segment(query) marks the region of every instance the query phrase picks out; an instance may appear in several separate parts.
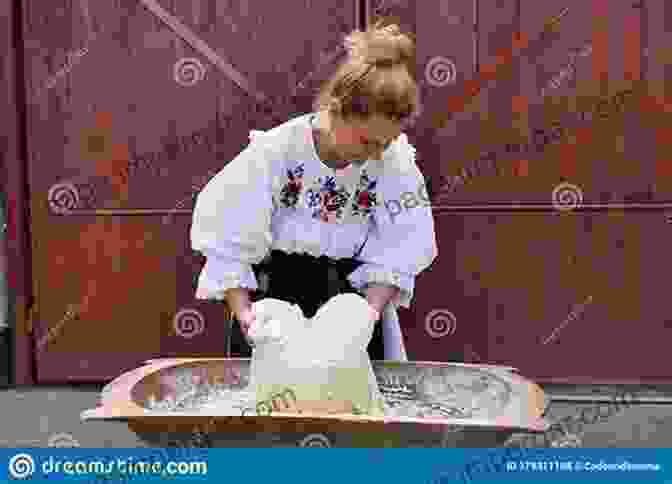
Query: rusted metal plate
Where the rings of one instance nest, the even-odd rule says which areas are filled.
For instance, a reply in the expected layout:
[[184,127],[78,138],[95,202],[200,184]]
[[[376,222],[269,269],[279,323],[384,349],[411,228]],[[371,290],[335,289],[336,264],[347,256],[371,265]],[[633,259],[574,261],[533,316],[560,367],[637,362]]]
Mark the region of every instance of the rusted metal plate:
[[[670,377],[669,367],[660,364],[672,326],[665,292],[667,276],[672,268],[663,250],[672,242],[669,220],[663,213],[640,213],[615,215],[595,213],[572,214],[479,214],[444,216],[442,222],[451,236],[450,241],[442,240],[443,256],[417,287],[418,294],[414,311],[419,323],[406,329],[408,353],[430,360],[458,360],[515,366],[525,375],[542,381],[603,382],[631,381],[637,378],[662,382]],[[636,347],[647,347],[647,352],[637,357],[636,364],[624,357]],[[441,294],[432,288],[441,287]]]
[[[24,0],[25,28],[26,87],[29,93],[28,146],[35,265],[33,273],[37,290],[35,334],[39,381],[107,380],[153,356],[224,355],[226,338],[225,312],[222,303],[194,301],[195,280],[203,262],[189,247],[190,214],[196,195],[212,176],[247,145],[249,129],[268,129],[310,109],[316,87],[336,68],[344,35],[356,27],[356,2],[311,2],[292,0],[276,7],[247,1],[228,6],[216,1],[177,2],[134,0],[122,6],[84,2],[47,4]],[[279,18],[305,17],[305,26],[294,32]]]
[[396,363],[374,362],[374,368],[383,396],[390,408],[407,400],[443,408],[446,412],[443,417],[418,415],[410,417],[389,416],[379,417],[346,414],[284,413],[280,410],[264,416],[173,413],[150,411],[149,399],[183,398],[187,388],[174,382],[194,381],[195,376],[202,385],[219,383],[243,391],[249,383],[249,359],[169,359],[153,362],[120,376],[103,389],[99,407],[83,412],[82,420],[121,420],[151,445],[166,446],[184,444],[198,434],[205,438],[209,446],[288,446],[305,445],[306,434],[319,434],[323,446],[490,446],[504,441],[514,430],[543,431],[549,426],[542,415],[547,405],[546,398],[538,386],[511,372],[509,368],[429,363]]
[[650,77],[644,67],[645,9],[625,3],[592,2],[591,7],[601,14],[585,15],[586,2],[570,1],[560,6],[547,2],[505,0],[494,4],[479,4],[478,26],[478,74],[472,77],[481,81],[477,95],[433,136],[431,148],[424,150],[436,160],[440,159],[444,176],[460,176],[464,181],[451,190],[447,187],[437,204],[445,207],[467,205],[514,207],[519,204],[533,204],[551,209],[553,202],[599,205],[640,202],[669,202],[656,161],[661,144],[650,124],[661,125],[663,108],[653,112],[647,106],[648,98],[658,79]]

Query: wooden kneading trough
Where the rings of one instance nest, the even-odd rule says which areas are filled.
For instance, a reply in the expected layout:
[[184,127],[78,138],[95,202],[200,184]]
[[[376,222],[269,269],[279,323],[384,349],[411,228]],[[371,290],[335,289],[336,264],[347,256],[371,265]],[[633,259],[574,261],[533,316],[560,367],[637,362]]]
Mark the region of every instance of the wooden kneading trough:
[[539,386],[517,374],[516,369],[502,366],[425,362],[399,362],[373,361],[373,367],[384,401],[391,406],[404,400],[439,411],[442,416],[428,416],[421,412],[412,417],[391,415],[377,416],[352,414],[352,403],[338,401],[302,402],[280,396],[288,405],[257,414],[223,415],[154,411],[149,405],[150,398],[178,397],[179,389],[170,383],[178,375],[192,374],[203,382],[220,384],[242,392],[249,382],[250,360],[230,358],[166,359],[148,360],[143,366],[123,374],[104,387],[97,408],[84,411],[81,415],[82,420],[105,420],[122,421],[143,440],[152,445],[166,447],[169,441],[179,443],[186,440],[196,432],[207,432],[211,446],[220,447],[271,447],[296,446],[302,435],[321,435],[332,447],[491,447],[502,444],[513,432],[538,432],[547,430],[549,423],[542,417],[549,401]]

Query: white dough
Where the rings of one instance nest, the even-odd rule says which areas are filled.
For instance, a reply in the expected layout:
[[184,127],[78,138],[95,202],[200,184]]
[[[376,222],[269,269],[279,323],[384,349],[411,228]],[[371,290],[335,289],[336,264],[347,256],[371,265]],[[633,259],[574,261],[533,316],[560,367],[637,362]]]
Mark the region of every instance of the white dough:
[[298,402],[348,401],[367,414],[380,414],[382,410],[380,394],[367,351],[367,347],[372,337],[374,324],[368,302],[358,294],[343,294],[334,297],[321,307],[312,319],[306,319],[299,307],[276,299],[264,299],[253,304],[258,323],[252,337],[255,344],[251,364],[251,382],[255,389],[258,402],[269,401],[274,394],[279,394],[289,389],[294,393]]

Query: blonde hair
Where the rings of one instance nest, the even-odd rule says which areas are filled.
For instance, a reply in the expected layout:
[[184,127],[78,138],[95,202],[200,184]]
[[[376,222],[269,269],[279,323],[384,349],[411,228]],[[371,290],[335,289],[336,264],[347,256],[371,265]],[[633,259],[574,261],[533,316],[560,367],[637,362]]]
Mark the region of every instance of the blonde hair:
[[325,109],[346,119],[354,117],[365,119],[373,115],[381,115],[400,122],[407,122],[417,115],[419,108],[419,89],[412,73],[415,69],[415,49],[413,40],[401,32],[397,25],[382,26],[381,21],[364,31],[355,31],[345,38],[344,45],[348,52],[348,58],[342,62],[335,74],[322,87],[315,101],[314,110],[319,111]]

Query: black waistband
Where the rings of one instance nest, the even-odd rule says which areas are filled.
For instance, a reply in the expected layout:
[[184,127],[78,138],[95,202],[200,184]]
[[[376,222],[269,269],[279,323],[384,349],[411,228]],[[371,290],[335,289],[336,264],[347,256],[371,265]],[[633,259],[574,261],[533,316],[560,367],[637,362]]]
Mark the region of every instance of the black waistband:
[[294,265],[298,268],[303,264],[309,263],[316,266],[326,268],[334,267],[339,273],[348,275],[362,265],[362,262],[352,258],[347,258],[337,259],[322,255],[318,257],[304,253],[288,253],[278,250],[272,250],[269,255],[259,266],[260,269],[278,264],[290,264]]
[[295,252],[290,254],[279,250],[272,250],[268,258],[268,263],[278,262],[279,261],[290,261],[298,263],[309,262],[312,264],[318,264],[327,267],[335,267],[338,269],[346,269],[350,267],[354,270],[362,264],[362,262],[357,260],[353,257],[338,259],[324,255],[317,257],[313,255],[303,253],[303,254]]

